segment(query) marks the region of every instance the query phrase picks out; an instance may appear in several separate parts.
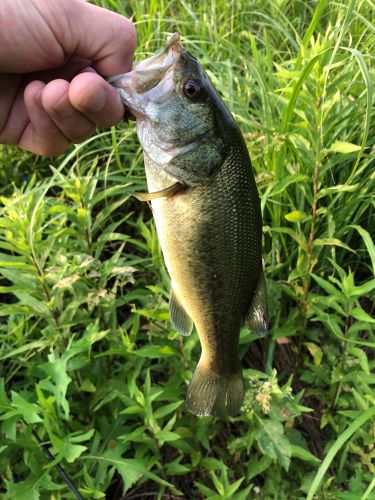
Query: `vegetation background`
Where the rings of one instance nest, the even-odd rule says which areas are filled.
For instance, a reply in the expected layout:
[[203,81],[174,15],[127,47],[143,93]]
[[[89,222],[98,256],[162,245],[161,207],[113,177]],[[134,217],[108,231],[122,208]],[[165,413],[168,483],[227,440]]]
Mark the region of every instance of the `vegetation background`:
[[[265,269],[268,283],[271,329],[268,338],[258,339],[245,328],[241,333],[240,349],[246,382],[246,398],[242,414],[227,420],[190,415],[184,404],[185,390],[199,355],[198,335],[182,338],[170,328],[167,305],[169,284],[148,206],[132,198],[128,192],[146,189],[143,162],[133,123],[102,131],[56,160],[43,159],[11,147],[2,147],[0,157],[0,356],[1,362],[0,411],[1,436],[0,455],[1,499],[64,499],[75,498],[53,464],[63,466],[84,498],[132,499],[136,498],[279,499],[315,498],[356,500],[375,499],[374,432],[374,323],[374,201],[375,160],[374,97],[375,7],[373,0],[326,1],[280,0],[187,1],[99,0],[95,3],[134,18],[139,36],[138,60],[151,54],[166,41],[167,35],[179,30],[186,48],[199,58],[240,125],[248,145],[262,201]],[[36,441],[34,431],[57,458],[51,464]]]

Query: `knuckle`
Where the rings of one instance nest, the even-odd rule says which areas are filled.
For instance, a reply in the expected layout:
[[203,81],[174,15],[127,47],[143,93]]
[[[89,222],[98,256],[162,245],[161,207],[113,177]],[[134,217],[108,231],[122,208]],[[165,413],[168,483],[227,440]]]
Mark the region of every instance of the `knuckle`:
[[117,16],[118,28],[117,32],[119,33],[122,38],[122,43],[125,49],[129,53],[134,53],[137,43],[137,34],[135,26],[132,21],[122,16]]
[[93,125],[89,127],[86,127],[82,130],[77,130],[71,131],[67,134],[66,134],[69,139],[71,142],[76,144],[80,143],[84,141],[91,136],[94,132],[96,127]]
[[136,47],[137,43],[137,34],[135,26],[130,20],[126,19],[127,23],[127,38],[128,46],[134,51]]
[[55,141],[57,142],[52,141],[44,144],[40,147],[40,153],[44,156],[49,156],[54,157],[59,156],[64,153],[67,148],[69,145],[69,141],[64,139],[60,139],[60,141]]
[[121,119],[122,115],[119,117],[111,115],[112,116],[106,116],[96,117],[95,120],[96,125],[104,128],[111,127],[118,123]]

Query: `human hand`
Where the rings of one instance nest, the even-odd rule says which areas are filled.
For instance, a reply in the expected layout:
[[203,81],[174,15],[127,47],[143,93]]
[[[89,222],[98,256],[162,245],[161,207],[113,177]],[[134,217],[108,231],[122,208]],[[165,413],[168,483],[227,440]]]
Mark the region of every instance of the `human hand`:
[[136,34],[132,23],[124,17],[80,0],[1,0],[0,23],[0,144],[12,144],[41,155],[52,156],[61,154],[69,144],[81,142],[93,133],[97,125],[108,127],[120,121],[124,113],[124,107],[117,93],[103,77],[126,72],[131,69],[136,42]]

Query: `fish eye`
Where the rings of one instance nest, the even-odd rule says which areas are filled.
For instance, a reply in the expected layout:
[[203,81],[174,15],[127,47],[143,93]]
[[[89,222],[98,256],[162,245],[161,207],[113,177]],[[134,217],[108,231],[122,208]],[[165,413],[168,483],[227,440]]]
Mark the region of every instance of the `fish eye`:
[[192,80],[188,80],[184,82],[183,87],[183,91],[185,96],[191,99],[196,97],[200,94],[201,88],[199,84],[196,81]]

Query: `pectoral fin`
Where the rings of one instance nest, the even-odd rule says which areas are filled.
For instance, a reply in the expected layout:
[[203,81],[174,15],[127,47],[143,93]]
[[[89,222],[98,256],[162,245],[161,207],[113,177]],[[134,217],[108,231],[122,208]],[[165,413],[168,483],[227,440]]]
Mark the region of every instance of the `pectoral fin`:
[[178,181],[170,186],[162,190],[150,193],[134,192],[129,193],[136,198],[141,201],[150,201],[158,198],[165,197],[169,197],[173,196],[183,190],[186,187]]
[[268,318],[267,295],[266,284],[264,275],[262,270],[261,271],[258,282],[257,288],[252,302],[248,312],[245,318],[245,323],[248,328],[255,333],[257,333],[262,336],[266,334],[268,330]]
[[185,336],[189,336],[193,329],[193,322],[186,312],[185,310],[178,300],[175,293],[172,287],[170,293],[169,307],[170,319],[172,324],[176,331],[180,333]]

